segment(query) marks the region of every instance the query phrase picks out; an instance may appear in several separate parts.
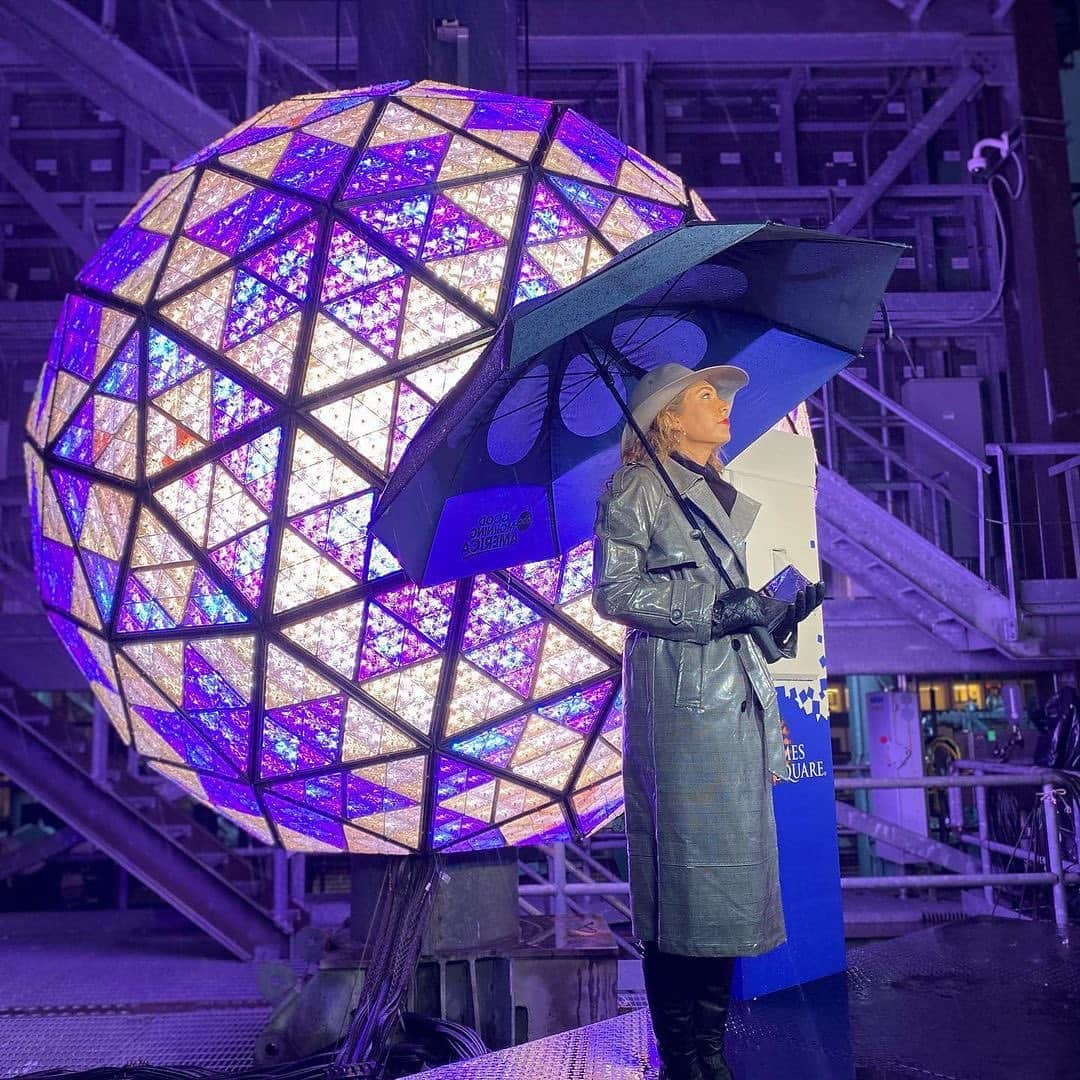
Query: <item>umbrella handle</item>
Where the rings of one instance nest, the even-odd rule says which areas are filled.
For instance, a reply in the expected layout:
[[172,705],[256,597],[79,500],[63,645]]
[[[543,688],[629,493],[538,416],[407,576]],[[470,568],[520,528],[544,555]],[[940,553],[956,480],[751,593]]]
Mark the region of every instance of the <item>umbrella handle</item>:
[[[671,495],[682,511],[692,530],[698,533],[698,537],[710,560],[730,589],[737,588],[705,534],[705,530],[701,529],[686,500],[680,495],[671,478],[660,462],[653,448],[642,431],[626,402],[616,388],[609,372],[604,364],[595,356],[588,338],[582,333],[581,338],[588,354],[603,381],[619,405],[632,428],[656,466],[658,472],[667,486]],[[737,557],[731,544],[723,534],[719,534],[732,552]]]

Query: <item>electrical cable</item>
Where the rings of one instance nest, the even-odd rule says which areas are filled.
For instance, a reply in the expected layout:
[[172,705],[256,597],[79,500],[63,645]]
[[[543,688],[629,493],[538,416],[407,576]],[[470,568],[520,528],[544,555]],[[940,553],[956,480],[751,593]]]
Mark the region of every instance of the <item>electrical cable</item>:
[[[1002,173],[995,173],[988,178],[989,195],[995,218],[999,254],[997,279],[990,304],[982,311],[973,316],[953,317],[946,315],[938,316],[936,321],[945,327],[969,326],[981,322],[995,311],[1002,299],[1006,277],[1006,268],[1008,256],[1008,237],[1002,212],[993,186],[995,181],[1001,184],[1011,201],[1016,201],[1024,190],[1026,177],[1020,155],[1013,150],[1008,157],[1016,164],[1017,176],[1015,187],[1011,185]],[[906,341],[885,319],[886,340],[895,340],[903,350],[912,370],[916,367],[915,360]]]
[[[429,1045],[421,1057],[452,1061],[488,1052],[478,1033],[458,1023],[403,1013],[401,1004],[417,965],[423,938],[439,882],[443,876],[443,859],[437,854],[397,858],[389,865],[381,883],[367,939],[372,950],[358,1004],[343,1038],[335,1048],[293,1062],[241,1071],[221,1071],[197,1067],[165,1068],[148,1065],[108,1066],[79,1071],[60,1069],[28,1074],[23,1080],[331,1080],[366,1077],[376,1080],[389,1074],[388,1067],[419,1051],[406,1043],[396,1055],[390,1039],[395,1025],[406,1016],[414,1017],[405,1031],[422,1034]],[[396,1067],[391,1075],[406,1075]]]
[[442,858],[435,853],[423,856],[410,856],[397,860],[388,868],[369,930],[368,943],[376,948],[370,958],[357,1008],[335,1058],[339,1067],[363,1061],[384,1064],[393,1022],[400,1018],[401,1003],[418,961],[423,934],[442,872]]
[[1016,187],[1012,187],[1002,173],[995,173],[988,178],[988,189],[998,231],[998,278],[991,303],[985,310],[973,316],[957,317],[942,316],[939,321],[949,326],[960,325],[971,325],[980,322],[994,312],[1001,300],[1004,288],[1008,255],[1008,236],[1000,205],[994,193],[994,183],[998,181],[1005,190],[1011,201],[1016,201],[1024,189],[1026,177],[1019,154],[1012,150],[1008,159],[1014,161],[1018,173]]

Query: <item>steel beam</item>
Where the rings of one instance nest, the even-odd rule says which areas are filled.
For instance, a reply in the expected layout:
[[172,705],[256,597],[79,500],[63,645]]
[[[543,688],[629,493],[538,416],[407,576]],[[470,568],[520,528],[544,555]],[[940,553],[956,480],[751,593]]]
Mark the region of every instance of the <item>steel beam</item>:
[[0,858],[0,881],[8,881],[14,877],[31,872],[51,858],[67,851],[83,841],[83,837],[74,829],[66,826],[54,832],[46,833],[38,828],[36,835],[29,830],[24,838],[17,833],[11,839],[21,839],[22,843],[17,847],[4,853]]
[[0,146],[0,174],[83,262],[87,261],[97,248],[97,243],[91,236],[71,221],[49,192],[40,186],[37,182],[10,153],[6,147]]
[[867,813],[837,799],[836,804],[836,818],[839,825],[919,856],[923,860],[957,873],[967,874],[979,872],[979,861],[953,847],[907,829],[882,817]]
[[[249,66],[251,59],[250,52],[253,47],[256,53],[266,52],[292,68],[310,81],[313,87],[326,91],[333,89],[333,85],[318,72],[272,38],[255,29],[251,24],[233,12],[219,0],[201,0],[202,6],[212,12],[242,34],[247,42]],[[249,115],[255,111],[256,106],[249,109]]]
[[64,79],[70,85],[174,161],[186,157],[223,134],[232,125],[229,119],[197,98],[123,43],[103,32],[99,26],[63,0],[0,0],[0,34],[30,59]]
[[854,198],[837,215],[828,227],[828,231],[841,234],[847,233],[893,184],[916,155],[939,130],[943,124],[964,101],[983,84],[983,74],[970,66],[962,70],[947,90],[912,128],[896,148],[890,152]]
[[95,784],[89,776],[6,706],[0,706],[0,767],[20,787],[39,798],[47,807],[238,957],[248,960],[286,954],[288,936],[254,903],[164,833],[133,812],[116,794]]
[[[851,486],[835,472],[819,464],[817,471],[817,514],[822,557],[857,580],[873,594],[884,594],[897,611],[933,633],[940,626],[944,646],[978,652],[993,647],[1017,659],[1036,659],[1044,655],[1042,642],[1036,639],[1005,640],[1004,627],[1012,615],[1012,602],[995,588],[959,564],[955,560]],[[966,627],[966,642],[959,632]]]
[[530,36],[530,58],[532,66],[593,67],[643,58],[647,52],[654,64],[676,63],[757,65],[814,64],[954,64],[957,53],[972,42],[970,33],[916,31],[908,33],[882,32],[824,33],[664,33],[614,34],[534,34]]

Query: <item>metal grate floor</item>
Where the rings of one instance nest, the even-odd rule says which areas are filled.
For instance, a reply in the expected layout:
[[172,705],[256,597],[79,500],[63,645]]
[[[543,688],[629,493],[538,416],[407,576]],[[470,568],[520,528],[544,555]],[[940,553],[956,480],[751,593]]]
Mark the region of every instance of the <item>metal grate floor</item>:
[[[980,917],[850,949],[847,972],[748,1002],[735,1002],[727,1026],[727,1046],[736,1077],[758,1080],[1002,1080],[1019,1076],[1050,1080],[1080,1078],[1080,945],[1061,940],[1052,924]],[[173,912],[118,912],[0,915],[0,1078],[48,1068],[82,1068],[133,1063],[241,1070],[251,1064],[254,1041],[271,1012],[257,992],[257,965],[237,962]],[[627,1080],[656,1076],[657,1060],[647,1011],[639,1008],[601,1023],[422,1074],[424,1080]],[[642,1000],[630,992],[620,1003],[632,1007]]]
[[145,910],[120,912],[5,913],[0,920],[0,1078],[50,1068],[73,1069],[144,1062],[156,1065],[193,1065],[221,1070],[250,1067],[256,1038],[271,1011],[257,990],[257,964],[238,962],[195,927],[171,911]]
[[[760,1080],[886,1080],[1011,1080],[1018,1076],[1055,1080],[1080,1078],[1080,943],[1062,941],[1052,924],[980,917],[850,949],[847,972],[751,1001],[734,1003],[727,1027],[727,1051],[736,1077]],[[647,1010],[640,1009],[594,1025],[421,1074],[424,1080],[628,1080],[656,1076],[657,1059]]]

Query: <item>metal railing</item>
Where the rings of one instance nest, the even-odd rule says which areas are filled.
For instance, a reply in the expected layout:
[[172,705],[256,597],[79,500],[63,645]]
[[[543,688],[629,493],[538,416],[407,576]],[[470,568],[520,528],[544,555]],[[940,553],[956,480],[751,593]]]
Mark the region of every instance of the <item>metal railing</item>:
[[[844,475],[836,440],[840,431],[881,456],[884,478],[881,483],[855,482],[862,489],[880,489],[880,502],[892,514],[963,564],[969,561],[952,549],[950,524],[960,515],[971,514],[978,539],[977,561],[968,568],[1008,596],[1016,614],[1021,605],[1019,581],[1076,578],[1080,567],[1080,443],[987,443],[987,461],[974,455],[867,381],[847,370],[837,377],[879,407],[877,416],[859,420],[836,409],[836,390],[829,382],[807,400],[820,419],[824,464]],[[904,456],[903,449],[889,442],[889,428],[909,428],[942,450],[964,475],[969,469],[975,504],[974,512],[959,496],[967,483],[950,484],[948,473],[929,476]]]
[[[842,890],[896,890],[982,887],[989,909],[1002,908],[1015,915],[994,891],[995,887],[1016,885],[1049,887],[1056,925],[1064,930],[1068,922],[1067,887],[1080,885],[1080,830],[1072,833],[1074,850],[1065,855],[1061,841],[1058,803],[1068,789],[1062,786],[1065,775],[1053,770],[980,761],[959,760],[954,766],[971,774],[901,778],[833,777],[836,792],[904,788],[973,790],[977,817],[976,832],[960,831],[957,840],[978,849],[979,872],[878,875],[841,875]],[[585,898],[600,898],[617,916],[629,922],[629,884],[595,858],[598,851],[625,848],[625,833],[605,830],[581,844],[563,842],[538,847],[547,865],[546,877],[521,859],[519,869],[527,881],[518,885],[520,910],[529,914],[586,913]],[[991,838],[986,795],[987,788],[1023,788],[1040,787],[1046,837],[1046,857],[1023,843],[1025,837],[1019,837],[1014,847]],[[1009,855],[1034,868],[1017,872],[995,869],[992,854]],[[634,958],[639,955],[626,938],[615,933],[621,951]],[[1074,803],[1067,812],[1073,815],[1075,825],[1080,806]]]
[[279,850],[271,846],[233,847],[197,820],[186,807],[187,791],[151,770],[134,748],[123,746],[113,731],[104,710],[86,694],[60,692],[32,695],[10,683],[1,683],[0,702],[21,724],[33,732],[98,786],[113,793],[131,813],[168,836],[194,858],[205,864],[209,871],[221,876],[225,862],[229,864],[228,883],[243,890],[254,904],[267,910],[282,929],[290,933],[297,919],[290,910],[288,883],[290,868],[276,858]]
[[1010,597],[1016,595],[1018,580],[1076,578],[1080,564],[1080,530],[1077,523],[1080,506],[1080,443],[990,443],[985,449],[995,459],[1001,511],[1007,586]]
[[[985,479],[993,473],[992,465],[975,456],[867,381],[846,370],[837,377],[879,406],[879,414],[867,423],[882,430],[882,437],[876,437],[836,408],[834,389],[829,382],[807,400],[821,416],[825,465],[843,475],[837,447],[838,428],[882,456],[884,469],[883,500],[885,508],[948,554],[955,556],[949,541],[949,513],[965,513],[966,509],[957,499],[957,491],[938,477],[927,475],[905,457],[901,450],[888,442],[889,422],[898,423],[915,431],[945,452],[964,471],[971,470],[975,487],[978,542],[977,573],[985,580],[992,581],[995,575],[991,566]],[[901,489],[909,492],[902,513],[894,494]],[[899,470],[905,479],[897,479],[893,470]]]
[[[842,889],[878,889],[983,886],[985,899],[994,906],[993,889],[995,885],[1043,885],[1051,888],[1056,925],[1063,929],[1067,923],[1066,886],[1080,883],[1080,850],[1074,850],[1067,868],[1063,858],[1056,802],[1069,788],[1061,786],[1066,776],[1054,770],[961,759],[953,763],[955,768],[971,770],[972,775],[952,774],[945,776],[904,777],[835,777],[834,786],[836,791],[909,788],[938,789],[974,789],[977,814],[977,834],[961,833],[961,841],[978,847],[981,868],[978,874],[961,873],[908,875],[846,876],[841,878]],[[994,870],[990,852],[1009,853],[1019,849],[1020,837],[1014,849],[990,840],[986,796],[987,788],[1014,788],[1038,786],[1043,806],[1047,849],[1046,870],[1011,873]],[[1026,862],[1040,865],[1042,858],[1028,848]],[[1074,830],[1074,849],[1077,834]]]
[[[194,0],[182,5],[173,0],[165,0],[157,14],[163,21],[159,30],[175,53],[174,63],[189,91],[197,97],[202,97],[187,50],[186,38],[198,39],[200,30],[203,38],[220,45],[230,40],[235,44],[234,63],[244,74],[244,116],[251,116],[263,104],[294,93],[334,89],[333,84],[322,74],[271,38],[260,32],[219,0]],[[109,34],[119,36],[115,0],[104,0],[99,25]],[[268,76],[265,59],[270,59],[284,72],[289,72],[292,77],[285,86]],[[137,37],[125,38],[123,43],[140,52],[144,43]],[[212,27],[191,24],[201,22],[196,15],[216,24]]]

